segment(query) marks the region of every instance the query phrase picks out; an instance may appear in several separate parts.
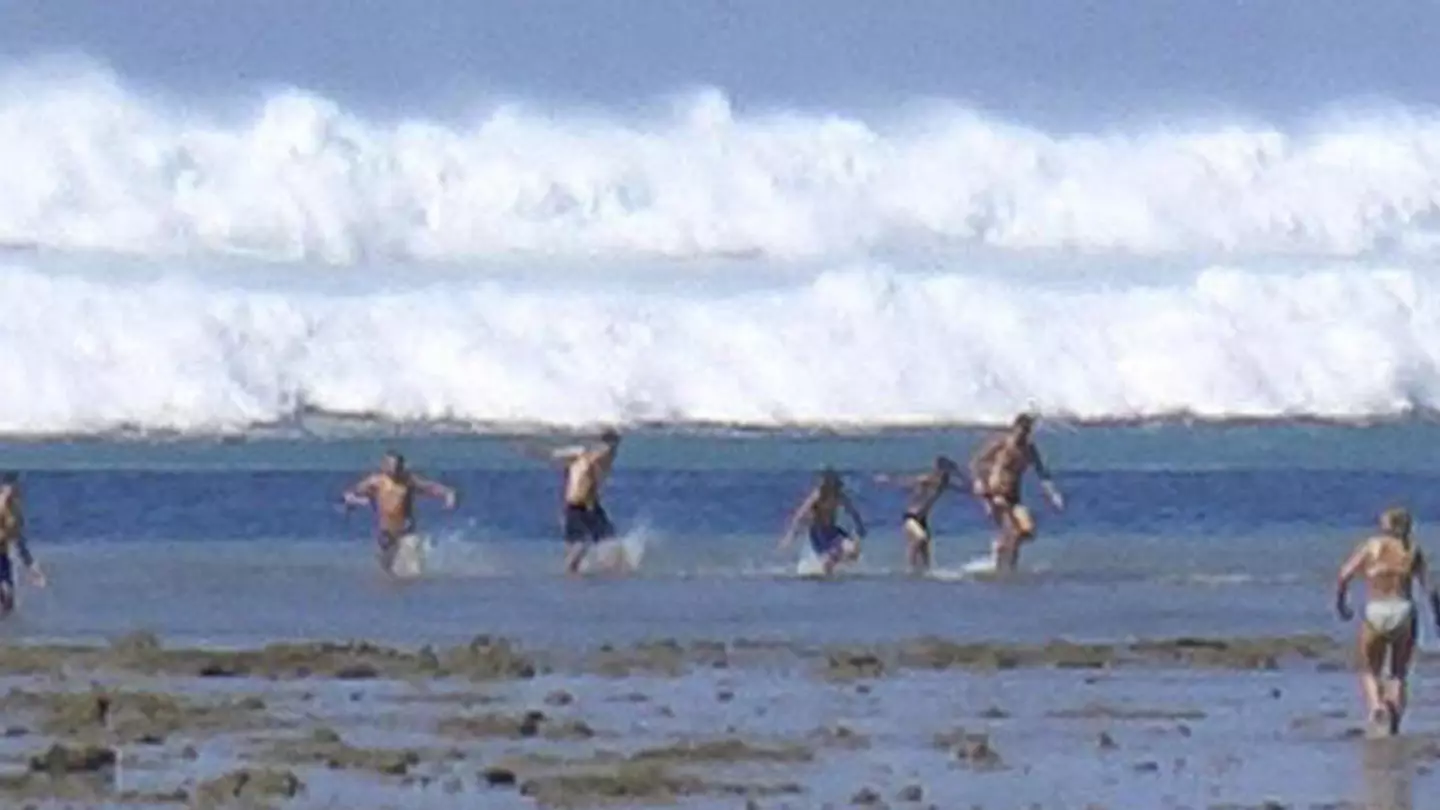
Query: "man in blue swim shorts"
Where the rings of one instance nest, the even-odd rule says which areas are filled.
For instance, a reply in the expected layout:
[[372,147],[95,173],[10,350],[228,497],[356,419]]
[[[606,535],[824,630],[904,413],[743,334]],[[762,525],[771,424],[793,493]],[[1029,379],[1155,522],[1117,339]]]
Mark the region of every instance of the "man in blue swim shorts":
[[[828,467],[820,473],[819,483],[805,498],[792,516],[789,527],[779,544],[782,550],[788,547],[799,530],[801,524],[808,521],[811,549],[822,564],[824,575],[829,576],[840,562],[859,559],[859,542],[866,534],[863,520],[846,493],[840,475]],[[838,513],[843,508],[856,527],[854,538],[837,523]]]

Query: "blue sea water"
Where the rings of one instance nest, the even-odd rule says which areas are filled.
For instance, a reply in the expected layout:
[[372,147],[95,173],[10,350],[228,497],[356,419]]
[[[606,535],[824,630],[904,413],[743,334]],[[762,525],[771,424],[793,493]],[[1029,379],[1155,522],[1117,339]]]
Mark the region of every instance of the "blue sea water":
[[[959,495],[942,500],[933,517],[939,577],[915,579],[905,569],[899,522],[904,496],[871,480],[875,473],[924,469],[937,452],[964,458],[982,436],[976,431],[884,432],[861,436],[637,433],[627,438],[605,501],[621,533],[645,546],[641,569],[634,576],[576,581],[561,576],[558,519],[560,473],[523,457],[509,438],[430,435],[328,439],[275,438],[246,441],[98,441],[10,444],[2,456],[23,471],[34,547],[54,580],[47,590],[25,589],[21,613],[3,629],[9,638],[108,638],[136,628],[207,643],[242,644],[277,638],[366,637],[406,644],[456,642],[481,633],[514,635],[537,644],[585,644],[659,637],[868,640],[925,635],[990,639],[1103,638],[1167,635],[1234,635],[1340,631],[1329,610],[1333,572],[1386,506],[1402,503],[1415,511],[1424,544],[1428,517],[1440,511],[1440,466],[1425,449],[1438,429],[1422,422],[1371,426],[1218,426],[1066,427],[1048,423],[1038,439],[1069,502],[1060,514],[1036,502],[1041,536],[1024,551],[1022,574],[1002,582],[961,576],[961,565],[985,554],[992,531],[972,500]],[[385,580],[374,561],[370,514],[340,510],[338,495],[392,446],[406,452],[415,468],[457,488],[462,498],[453,513],[430,501],[421,505],[421,530],[432,541],[426,578],[401,585]],[[837,582],[818,583],[794,577],[796,553],[775,550],[789,514],[826,463],[843,470],[869,530],[862,560]]]

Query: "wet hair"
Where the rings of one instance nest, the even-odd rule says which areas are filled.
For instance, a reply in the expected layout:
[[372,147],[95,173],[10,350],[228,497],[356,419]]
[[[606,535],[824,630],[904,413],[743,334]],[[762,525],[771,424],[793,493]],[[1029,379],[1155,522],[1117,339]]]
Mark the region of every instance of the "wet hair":
[[1410,536],[1413,524],[1412,516],[1408,510],[1400,507],[1391,507],[1382,512],[1379,519],[1380,526],[1386,533],[1398,538],[1408,540]]
[[403,469],[406,463],[406,460],[403,454],[395,450],[388,450],[385,454],[385,458],[393,460],[397,468]]
[[839,489],[842,484],[842,480],[838,472],[830,467],[826,467],[819,471],[819,480],[820,486]]
[[620,442],[620,435],[618,431],[613,428],[607,428],[601,432],[600,437],[601,441],[610,444],[614,444]]
[[14,471],[4,471],[0,473],[0,485],[9,485],[17,483],[19,479],[18,473]]
[[1027,412],[1022,412],[1015,417],[1011,426],[1018,428],[1022,427],[1029,428],[1034,426],[1036,419],[1034,414]]
[[941,455],[936,457],[935,462],[936,469],[946,473],[952,473],[957,472],[959,468],[955,461],[947,456]]

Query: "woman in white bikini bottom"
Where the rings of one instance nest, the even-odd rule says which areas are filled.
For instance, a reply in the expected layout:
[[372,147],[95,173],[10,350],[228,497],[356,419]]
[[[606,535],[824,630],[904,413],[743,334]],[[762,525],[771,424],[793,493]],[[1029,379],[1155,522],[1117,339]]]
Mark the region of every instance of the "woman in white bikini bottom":
[[1361,677],[1372,727],[1385,726],[1389,734],[1397,732],[1407,704],[1407,678],[1418,629],[1418,613],[1412,594],[1412,584],[1417,580],[1428,593],[1432,608],[1440,622],[1440,600],[1429,584],[1425,555],[1411,539],[1412,519],[1406,509],[1387,509],[1380,517],[1381,533],[1362,542],[1339,571],[1335,608],[1342,619],[1350,619],[1353,613],[1345,602],[1350,579],[1363,574],[1367,587],[1367,601],[1359,637],[1359,653],[1364,665]]

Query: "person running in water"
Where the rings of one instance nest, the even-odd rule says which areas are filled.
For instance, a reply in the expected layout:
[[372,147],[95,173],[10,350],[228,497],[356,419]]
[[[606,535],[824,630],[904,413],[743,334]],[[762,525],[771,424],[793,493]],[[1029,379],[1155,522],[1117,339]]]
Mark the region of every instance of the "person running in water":
[[[1409,666],[1416,646],[1419,612],[1412,590],[1412,583],[1418,582],[1428,597],[1432,616],[1440,628],[1440,595],[1431,583],[1426,556],[1412,539],[1412,517],[1406,509],[1392,508],[1380,514],[1380,533],[1363,541],[1343,564],[1338,574],[1335,608],[1341,619],[1347,622],[1354,616],[1346,600],[1349,582],[1357,576],[1363,576],[1366,583],[1367,596],[1358,642],[1363,669],[1361,679],[1372,728],[1384,728],[1391,734],[1397,733],[1407,705]],[[1389,679],[1385,677],[1387,658],[1389,663]]]
[[922,573],[930,568],[932,559],[932,538],[928,522],[931,509],[947,490],[967,491],[953,483],[960,471],[958,465],[951,459],[943,455],[936,458],[933,469],[920,474],[904,476],[877,475],[874,481],[905,487],[910,490],[906,509],[902,518],[902,527],[907,539],[907,560],[913,572]]
[[1001,532],[993,547],[994,564],[997,571],[1011,571],[1017,567],[1020,545],[1034,538],[1035,524],[1029,510],[1021,502],[1021,485],[1024,474],[1032,465],[1051,504],[1057,510],[1063,509],[1064,502],[1050,475],[1032,438],[1035,417],[1029,414],[1019,414],[1009,429],[984,443],[971,460],[972,490]]
[[[821,561],[824,575],[829,576],[840,562],[859,559],[859,542],[866,534],[863,520],[846,493],[840,475],[828,467],[820,473],[818,484],[804,499],[793,514],[787,530],[778,546],[782,550],[788,548],[803,523],[808,521],[811,549]],[[855,534],[854,538],[837,523],[838,513],[842,508],[854,522]]]
[[568,575],[577,575],[586,556],[595,544],[614,537],[615,530],[601,502],[601,494],[611,472],[621,443],[620,434],[611,428],[601,432],[599,443],[589,446],[573,446],[550,450],[526,449],[530,455],[562,464],[565,470],[563,489],[564,504],[562,531],[565,547],[565,568]]
[[414,534],[416,530],[414,500],[417,493],[443,499],[447,509],[453,509],[456,503],[456,492],[451,488],[427,479],[407,469],[405,458],[397,452],[391,450],[383,457],[380,470],[367,476],[343,494],[345,507],[374,505],[377,517],[377,531],[378,557],[381,568],[391,574],[396,554],[404,537]]
[[47,583],[46,577],[29,550],[25,534],[25,523],[22,500],[18,476],[12,472],[0,473],[0,617],[9,615],[15,607],[15,584],[10,549],[14,548],[28,572],[32,584],[43,589]]

